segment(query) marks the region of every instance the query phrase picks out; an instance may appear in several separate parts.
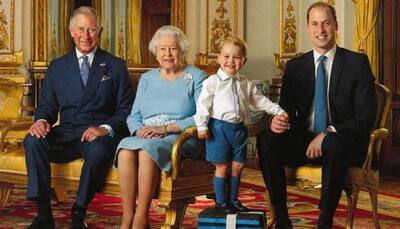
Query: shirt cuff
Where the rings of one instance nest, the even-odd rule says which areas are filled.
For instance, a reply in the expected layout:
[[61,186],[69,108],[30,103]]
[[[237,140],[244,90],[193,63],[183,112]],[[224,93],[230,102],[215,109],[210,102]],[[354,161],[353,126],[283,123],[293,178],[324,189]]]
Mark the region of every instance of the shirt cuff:
[[197,131],[203,131],[208,130],[208,127],[206,126],[198,126],[197,129]]
[[284,113],[286,111],[284,109],[280,108],[279,109],[276,113],[275,115],[280,115]]
[[335,132],[336,134],[337,131],[334,126],[330,125],[332,126],[328,126],[327,129],[328,132]]
[[110,137],[113,137],[115,134],[111,126],[107,124],[103,124],[98,127],[102,127],[106,129],[107,129],[108,132]]
[[40,121],[43,121],[47,123],[48,123],[48,121],[44,119],[39,119],[34,122]]

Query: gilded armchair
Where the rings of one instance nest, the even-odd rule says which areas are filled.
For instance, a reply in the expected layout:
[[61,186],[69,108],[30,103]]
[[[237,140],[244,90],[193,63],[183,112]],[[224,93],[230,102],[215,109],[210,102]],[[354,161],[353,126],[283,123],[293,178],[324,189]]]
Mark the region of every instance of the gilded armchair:
[[[379,221],[377,215],[377,192],[379,180],[379,172],[377,168],[374,168],[372,162],[374,158],[379,158],[383,141],[388,136],[388,131],[385,127],[391,101],[391,94],[388,88],[381,84],[375,82],[375,88],[377,96],[377,113],[374,130],[370,134],[370,139],[366,158],[362,167],[350,167],[348,170],[348,175],[343,189],[346,193],[348,204],[347,208],[346,229],[353,228],[354,216],[359,193],[362,189],[366,189],[369,193],[371,201],[372,215],[374,223],[376,228],[380,228]],[[286,172],[287,182],[290,185],[297,185],[300,189],[315,188],[321,188],[321,167],[314,165],[304,165],[306,166],[292,167],[285,167]],[[274,215],[273,211],[268,220],[268,225],[271,226],[274,222]]]
[[32,118],[23,118],[21,114],[23,109],[22,100],[24,89],[22,85],[14,81],[8,79],[0,78],[0,152],[4,150],[6,145],[15,144],[19,144],[27,133],[26,126],[27,123],[31,123]]

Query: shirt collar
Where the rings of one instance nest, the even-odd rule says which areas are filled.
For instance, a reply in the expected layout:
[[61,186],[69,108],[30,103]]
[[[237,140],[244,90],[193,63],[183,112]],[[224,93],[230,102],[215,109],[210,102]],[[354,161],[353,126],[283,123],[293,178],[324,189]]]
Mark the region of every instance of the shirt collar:
[[239,80],[240,80],[240,74],[238,73],[236,73],[234,77],[231,77],[222,70],[222,68],[219,68],[217,72],[217,74],[220,78],[220,79],[224,81],[225,80],[230,79],[228,78],[233,78]]
[[[91,65],[91,64],[93,61],[96,50],[97,52],[97,47],[95,47],[95,49],[90,52],[91,53],[86,54],[87,57],[88,55],[88,61],[90,65]],[[75,51],[76,49],[76,54],[79,61],[81,57],[84,56],[83,52],[82,54],[76,47]]]
[[[324,54],[323,55],[327,57],[327,60],[325,61],[333,61],[336,51],[337,48],[336,43],[328,52]],[[314,63],[317,64],[319,58],[322,54],[318,53],[314,48],[313,53],[314,59]]]

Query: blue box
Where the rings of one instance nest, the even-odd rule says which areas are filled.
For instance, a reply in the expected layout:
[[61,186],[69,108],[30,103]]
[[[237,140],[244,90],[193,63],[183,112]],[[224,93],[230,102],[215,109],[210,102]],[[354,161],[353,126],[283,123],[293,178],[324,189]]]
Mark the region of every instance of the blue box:
[[198,229],[261,229],[265,228],[266,217],[265,212],[261,211],[242,212],[235,214],[227,214],[221,211],[219,211],[214,208],[208,208],[200,212],[198,219]]

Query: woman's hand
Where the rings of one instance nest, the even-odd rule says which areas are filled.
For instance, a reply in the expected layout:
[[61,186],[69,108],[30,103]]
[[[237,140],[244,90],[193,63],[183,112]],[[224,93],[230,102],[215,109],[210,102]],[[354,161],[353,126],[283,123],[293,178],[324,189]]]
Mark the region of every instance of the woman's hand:
[[137,131],[137,136],[141,138],[160,138],[165,136],[164,129],[164,127],[162,126],[146,126],[138,130]]

